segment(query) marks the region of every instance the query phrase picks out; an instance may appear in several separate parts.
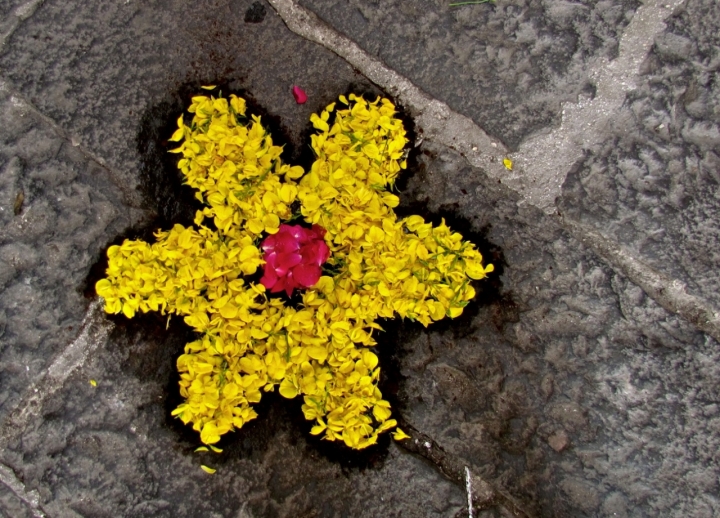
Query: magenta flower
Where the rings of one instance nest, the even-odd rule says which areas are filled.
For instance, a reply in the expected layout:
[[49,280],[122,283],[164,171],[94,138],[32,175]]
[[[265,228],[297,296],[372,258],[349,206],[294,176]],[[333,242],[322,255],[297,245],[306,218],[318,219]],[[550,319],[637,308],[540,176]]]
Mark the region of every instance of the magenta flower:
[[307,100],[307,96],[304,90],[302,90],[299,86],[295,85],[292,90],[293,95],[298,105],[299,104],[304,104]]
[[274,294],[283,290],[290,296],[295,288],[309,288],[317,283],[322,273],[321,265],[328,260],[330,253],[329,249],[323,238],[326,232],[325,228],[315,225],[310,229],[296,225],[281,224],[277,233],[269,236],[262,242],[261,247],[264,251],[263,258],[266,262],[260,282]]

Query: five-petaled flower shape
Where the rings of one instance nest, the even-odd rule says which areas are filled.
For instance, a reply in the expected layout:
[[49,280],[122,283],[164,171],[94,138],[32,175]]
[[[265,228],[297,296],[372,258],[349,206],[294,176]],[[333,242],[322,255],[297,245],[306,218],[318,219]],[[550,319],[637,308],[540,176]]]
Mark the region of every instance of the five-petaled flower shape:
[[319,280],[322,273],[321,266],[328,260],[330,253],[329,249],[323,238],[326,232],[322,227],[314,224],[310,230],[298,225],[293,226],[285,224],[281,224],[278,232],[267,237],[261,245],[263,251],[264,269],[264,274],[260,281],[262,285],[274,293],[285,290],[289,298],[295,288],[308,288],[314,286]]
[[[182,142],[174,152],[183,155],[177,165],[205,207],[196,214],[194,227],[177,226],[156,233],[156,243],[129,240],[108,249],[107,277],[96,284],[97,293],[105,299],[105,310],[132,318],[137,311],[180,315],[198,334],[177,360],[183,402],[172,413],[199,432],[201,441],[211,445],[257,416],[253,407],[265,392],[277,390],[284,398],[302,397],[304,417],[315,422],[310,433],[360,449],[376,443],[379,434],[398,426],[377,385],[380,371],[373,333],[380,328],[376,319],[398,316],[428,325],[440,319],[457,317],[476,293],[470,281],[483,278],[493,265],[484,265],[476,248],[443,223],[435,227],[416,215],[399,220],[393,210],[400,200],[388,190],[405,164],[406,133],[391,101],[379,98],[372,103],[353,95],[339,98],[340,110],[333,104],[309,119],[317,131],[310,144],[317,157],[309,171],[285,164],[258,117],[247,118],[244,100],[233,95],[228,98],[196,96],[188,111],[194,115],[188,125],[181,116],[171,140]],[[299,304],[289,304],[281,297],[268,297],[266,290],[290,293],[297,287],[301,297]],[[247,280],[264,265],[264,273],[260,283]],[[312,229],[286,224],[300,217]],[[395,439],[408,437],[397,428]]]

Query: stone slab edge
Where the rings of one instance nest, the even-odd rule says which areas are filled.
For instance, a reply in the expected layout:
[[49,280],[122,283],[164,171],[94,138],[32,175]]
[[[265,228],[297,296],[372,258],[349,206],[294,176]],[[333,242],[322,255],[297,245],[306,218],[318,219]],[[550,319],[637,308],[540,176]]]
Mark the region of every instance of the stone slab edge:
[[[354,42],[328,25],[313,13],[291,0],[267,0],[291,31],[332,51],[398,100],[414,118],[420,135],[458,151],[472,166],[482,169],[491,180],[499,181],[522,196],[519,204],[533,205],[551,216],[557,214],[555,200],[567,175],[598,133],[597,129],[609,124],[624,102],[626,93],[635,87],[641,65],[653,44],[655,36],[665,28],[665,20],[686,0],[646,0],[637,11],[621,38],[619,57],[613,61],[599,60],[588,72],[596,84],[597,94],[593,99],[581,99],[576,103],[564,103],[562,124],[548,133],[536,135],[526,140],[515,153],[511,153],[502,143],[491,137],[469,118],[450,109],[446,104],[431,97],[406,78],[366,52]],[[615,270],[640,287],[663,308],[684,318],[720,342],[720,315],[708,301],[686,292],[684,284],[657,271],[596,230],[565,217],[558,217],[558,223],[569,233],[592,250]],[[503,158],[510,158],[516,163],[511,172],[503,164]]]
[[23,432],[33,419],[39,415],[47,399],[61,389],[70,375],[83,366],[90,354],[105,342],[114,326],[111,321],[106,319],[102,299],[95,299],[89,306],[82,322],[79,334],[54,360],[51,364],[28,389],[20,402],[0,425],[0,448],[4,448],[12,440]]

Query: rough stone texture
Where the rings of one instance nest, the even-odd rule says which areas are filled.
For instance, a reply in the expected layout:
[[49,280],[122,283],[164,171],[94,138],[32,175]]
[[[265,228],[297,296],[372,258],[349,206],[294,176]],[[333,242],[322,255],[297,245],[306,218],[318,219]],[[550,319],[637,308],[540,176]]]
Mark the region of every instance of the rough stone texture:
[[639,3],[628,0],[610,0],[575,2],[560,0],[510,0],[491,4],[450,7],[447,0],[389,0],[368,2],[360,0],[301,0],[301,4],[311,9],[325,21],[350,37],[368,52],[378,57],[434,97],[447,103],[451,108],[472,118],[478,125],[514,149],[524,137],[558,120],[561,102],[575,99],[580,92],[590,87],[584,69],[589,61],[598,57],[613,58],[617,53],[619,36]]
[[[187,336],[180,332],[166,336],[162,319],[147,319],[143,324],[126,329],[118,318],[119,328],[81,373],[71,378],[62,394],[57,394],[45,405],[44,415],[2,453],[0,461],[14,469],[29,490],[38,489],[43,510],[52,517],[145,517],[257,517],[342,516],[452,517],[464,504],[464,491],[431,469],[423,461],[391,448],[388,457],[367,468],[345,467],[307,443],[307,426],[299,427],[299,404],[283,405],[280,397],[262,406],[257,421],[222,441],[223,454],[192,452],[199,444],[196,434],[169,416],[168,398],[177,401],[176,384],[171,382],[175,359]],[[219,470],[212,477],[199,469],[202,462]],[[90,378],[98,381],[95,388],[89,382]]]
[[[151,107],[176,98],[183,85],[199,86],[218,81],[226,82],[235,90],[244,89],[272,115],[279,117],[286,133],[297,142],[310,114],[336,99],[340,87],[344,92],[351,83],[364,90],[368,84],[344,62],[330,53],[290,33],[270,8],[262,23],[244,23],[244,16],[252,4],[244,0],[207,0],[189,3],[182,0],[111,2],[56,1],[47,0],[31,19],[17,29],[0,60],[0,69],[7,80],[45,114],[57,122],[134,187],[139,181],[139,165],[136,139],[145,111]],[[305,105],[298,106],[290,93],[294,84],[301,85],[310,98]]]
[[8,487],[3,484],[0,484],[0,512],[5,513],[2,515],[15,518],[32,518],[32,514],[25,504],[11,492]]
[[[534,502],[540,516],[603,516],[611,510],[619,516],[712,516],[720,513],[718,478],[720,371],[720,351],[717,343],[660,307],[558,228],[556,221],[537,210],[517,207],[515,196],[500,185],[484,183],[482,173],[466,166],[462,158],[449,150],[423,145],[419,172],[411,178],[404,196],[410,200],[426,200],[431,213],[460,217],[456,225],[483,232],[488,240],[501,248],[502,255],[488,258],[503,266],[501,297],[490,298],[473,318],[464,317],[441,331],[430,326],[428,333],[408,329],[398,342],[402,345],[401,371],[405,379],[399,395],[406,405],[402,414],[411,424],[434,437],[444,448],[466,459],[476,472],[506,486],[512,492]],[[548,442],[558,433],[566,434],[572,446],[557,453]]]
[[710,0],[692,0],[669,21],[667,30],[657,38],[654,48],[645,65],[645,75],[641,84],[630,96],[606,137],[568,177],[564,186],[561,210],[600,229],[608,236],[623,244],[630,252],[666,274],[687,284],[688,291],[712,302],[716,308],[720,307],[720,276],[718,269],[720,242],[720,200],[717,195],[720,181],[720,84],[716,75],[720,64],[720,5]]
[[[389,331],[383,360],[386,393],[393,398],[396,415],[432,438],[481,477],[503,487],[539,516],[719,516],[720,354],[717,343],[661,307],[563,231],[554,218],[518,203],[518,196],[470,166],[454,152],[425,141],[404,187],[402,211],[447,217],[450,224],[475,239],[498,268],[493,280],[480,284],[479,303],[458,320],[424,329],[406,324]],[[9,34],[0,52],[0,215],[0,420],[13,408],[26,388],[76,335],[88,301],[81,293],[101,250],[129,228],[146,223],[134,188],[142,186],[147,208],[168,219],[183,212],[157,206],[176,178],[164,177],[165,132],[193,88],[215,80],[247,91],[270,116],[297,155],[306,144],[307,117],[345,91],[373,88],[338,57],[289,33],[268,5],[250,0],[88,2],[48,0]],[[223,453],[193,453],[198,436],[168,416],[178,397],[173,363],[187,337],[183,330],[150,317],[127,322],[118,317],[115,331],[61,390],[46,398],[40,415],[0,450],[0,463],[11,468],[27,492],[38,491],[41,510],[49,517],[182,516],[238,517],[451,517],[467,515],[465,488],[444,478],[434,466],[393,445],[359,456],[312,441],[295,403],[266,396],[256,421],[222,441]],[[644,79],[601,145],[567,178],[561,210],[603,231],[659,270],[686,281],[690,290],[716,303],[718,144],[718,7],[711,0],[690,0],[656,42]],[[637,3],[612,0],[582,3],[520,0],[450,9],[445,2],[373,2],[302,0],[310,8],[425,89],[513,146],[531,133],[557,120],[560,103],[588,89],[584,68],[597,58],[614,56],[620,35]],[[0,515],[14,517],[32,516],[34,511],[5,484],[0,482]],[[308,91],[309,103],[298,107],[289,91],[294,83]],[[4,2],[0,14],[5,18],[20,2]],[[199,469],[201,462],[219,469],[212,477]],[[488,508],[475,516],[501,516],[501,510]],[[39,112],[14,96],[20,92]]]
[[98,259],[102,248],[138,218],[139,211],[131,211],[121,203],[106,171],[97,164],[90,161],[11,95],[0,91],[0,288],[2,295],[0,306],[0,418],[12,409],[20,396],[52,359],[76,334],[87,303],[81,292],[90,268]]

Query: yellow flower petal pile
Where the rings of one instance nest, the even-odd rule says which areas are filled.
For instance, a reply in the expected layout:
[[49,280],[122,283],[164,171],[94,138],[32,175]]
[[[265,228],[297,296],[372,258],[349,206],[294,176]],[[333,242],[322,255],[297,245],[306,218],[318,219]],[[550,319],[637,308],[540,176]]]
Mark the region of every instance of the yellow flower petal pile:
[[[339,98],[342,109],[335,110],[335,102],[310,120],[318,131],[311,139],[317,158],[310,171],[281,163],[280,151],[257,117],[245,118],[245,101],[239,98],[194,97],[188,112],[194,114],[189,127],[181,117],[172,140],[181,142],[179,168],[206,207],[195,216],[196,228],[175,227],[156,233],[157,242],[129,241],[109,249],[107,276],[95,285],[108,313],[123,313],[130,319],[140,310],[180,315],[199,335],[177,360],[181,394],[186,400],[172,413],[193,426],[204,444],[215,444],[222,436],[257,416],[251,405],[260,401],[262,392],[277,390],[287,399],[302,395],[305,418],[316,421],[310,433],[360,449],[376,443],[379,434],[397,425],[377,385],[379,376],[378,357],[367,347],[375,345],[373,330],[380,329],[376,318],[399,316],[428,324],[446,317],[457,317],[475,293],[469,280],[483,278],[493,265],[483,266],[480,253],[443,223],[435,228],[416,215],[399,221],[393,210],[399,199],[387,190],[403,167],[407,138],[394,106],[386,98],[370,102],[354,95]],[[325,274],[314,287],[303,292],[300,308],[289,307],[281,298],[268,297],[262,285],[243,281],[264,263],[256,243],[263,233],[276,233],[281,223],[292,216],[290,205],[298,199],[305,222],[323,225],[331,255]],[[214,229],[202,224],[207,219],[213,220]]]

